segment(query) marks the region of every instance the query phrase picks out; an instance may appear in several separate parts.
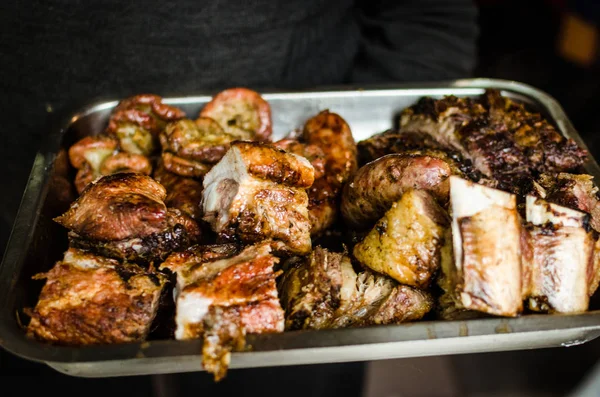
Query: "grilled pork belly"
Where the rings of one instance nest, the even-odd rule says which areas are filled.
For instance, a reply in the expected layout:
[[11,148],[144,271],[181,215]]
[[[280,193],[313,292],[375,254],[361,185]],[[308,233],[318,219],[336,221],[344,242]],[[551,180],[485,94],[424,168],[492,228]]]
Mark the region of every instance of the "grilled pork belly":
[[522,310],[521,287],[521,266],[520,231],[521,227],[516,207],[516,197],[512,194],[480,185],[455,176],[450,176],[450,209],[452,216],[451,232],[452,238],[446,240],[446,247],[442,251],[442,276],[439,282],[446,295],[442,299],[443,304],[454,306],[448,310],[472,310],[500,316],[515,316]]
[[201,182],[191,178],[181,176],[167,171],[163,165],[161,160],[159,160],[153,175],[154,179],[162,185],[166,190],[167,194],[164,200],[166,206],[177,209],[197,221],[201,221],[202,215],[201,204],[203,187]]
[[325,155],[324,176],[320,178],[315,177],[315,183],[308,189],[309,205],[308,209],[311,223],[311,231],[314,236],[319,236],[334,223],[337,217],[340,196],[343,185],[357,169],[357,148],[349,126],[343,118],[337,114],[327,111],[323,111],[306,122],[303,130],[302,141],[309,145],[313,145],[319,147]]
[[394,202],[398,201],[407,190],[416,189],[428,191],[442,206],[448,203],[449,187],[448,176],[460,172],[442,157],[435,154],[422,154],[418,152],[414,153],[395,154],[387,155],[360,168],[345,186],[342,195],[341,210],[344,221],[353,227],[360,228],[368,228],[377,220],[381,218]]
[[403,194],[399,201],[395,202],[365,238],[354,247],[353,254],[364,265],[380,273],[386,274],[402,284],[422,288],[427,288],[440,267],[440,252],[445,232],[450,223],[447,213],[437,204],[435,199],[427,192],[412,189]]
[[354,271],[349,257],[343,254],[332,252],[317,246],[309,257],[301,259],[290,265],[279,284],[281,301],[286,313],[286,330],[303,329],[321,329],[398,323],[420,319],[432,308],[433,302],[428,293],[407,286],[399,285],[393,280],[368,270],[358,273]]
[[167,279],[163,274],[147,271],[134,264],[122,264],[117,261],[94,255],[86,251],[70,248],[49,272],[36,276],[37,279],[47,279],[35,308],[29,313],[32,317],[28,327],[28,335],[46,341],[66,345],[85,345],[133,342],[145,340],[158,310],[159,299]]
[[417,104],[405,110],[401,117],[401,132],[405,131],[426,133],[443,147],[456,151],[472,162],[475,168],[488,178],[498,180],[498,188],[521,194],[532,178],[541,173],[571,172],[581,167],[587,155],[573,140],[562,137],[556,129],[539,115],[528,112],[523,106],[501,96],[498,90],[489,90],[481,98],[475,99],[448,96],[438,100],[426,97],[421,99]]
[[310,225],[308,213],[308,198],[305,189],[311,186],[314,180],[314,170],[308,160],[303,157],[277,149],[270,145],[253,142],[238,142],[232,143],[231,148],[218,164],[214,166],[204,179],[203,184],[204,188],[202,203],[205,221],[209,223],[214,231],[226,239],[238,239],[247,244],[267,239],[272,239],[283,242],[288,251],[298,254],[306,254],[311,250]]
[[525,245],[523,251],[523,297],[527,300],[529,308],[535,311],[569,313],[586,312],[589,302],[588,287],[589,283],[588,276],[592,262],[593,240],[591,234],[586,229],[588,218],[587,214],[554,204],[532,196],[526,196],[526,219],[528,223],[525,232]]
[[226,133],[241,140],[267,141],[271,138],[272,128],[271,112],[270,105],[256,92],[246,88],[231,88],[220,92],[204,107],[200,113],[200,118],[210,118],[214,120],[224,129]]
[[185,117],[185,113],[181,109],[164,104],[160,96],[148,94],[144,94],[131,97],[121,101],[113,111],[110,118],[107,133],[119,140],[121,149],[129,153],[134,154],[149,155],[153,153],[157,147],[158,139],[158,135],[165,127],[168,122],[177,120]]
[[148,176],[134,173],[120,173],[103,177],[88,186],[66,212],[54,220],[70,230],[69,241],[75,247],[89,249],[106,256],[129,261],[146,263],[158,259],[163,259],[172,251],[182,249],[199,238],[200,232],[197,224],[189,217],[176,209],[167,209],[164,203],[166,196],[165,188]]
[[162,158],[165,166],[169,171],[182,176],[191,177],[201,177],[209,171],[212,165],[218,162],[229,148],[229,144],[237,138],[233,135],[226,133],[215,120],[205,117],[201,117],[195,121],[187,119],[182,119],[168,124],[165,129],[159,136],[162,147]]
[[78,193],[81,194],[87,185],[96,180],[102,176],[120,172],[136,172],[148,175],[152,172],[152,166],[149,159],[143,155],[126,153],[118,151],[118,141],[110,137],[104,136],[89,136],[80,140],[69,148],[69,158],[71,165],[78,170],[74,183]]
[[279,259],[272,255],[270,243],[267,242],[248,247],[236,256],[230,256],[235,250],[232,246],[200,248],[176,254],[167,260],[163,267],[169,268],[177,273],[176,304],[176,338],[181,340],[199,338],[204,338],[203,353],[203,364],[206,370],[214,374],[217,380],[225,376],[230,358],[230,351],[244,348],[246,334],[255,334],[273,332],[282,332],[284,328],[284,313],[279,303],[275,279],[279,274],[272,269]]

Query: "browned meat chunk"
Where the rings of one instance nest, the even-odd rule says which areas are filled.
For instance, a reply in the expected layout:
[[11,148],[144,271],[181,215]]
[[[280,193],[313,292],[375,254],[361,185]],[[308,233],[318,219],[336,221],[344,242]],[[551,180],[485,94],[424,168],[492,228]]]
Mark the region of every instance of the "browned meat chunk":
[[204,338],[203,353],[203,364],[206,370],[214,374],[217,380],[225,376],[229,364],[230,352],[244,347],[246,334],[253,334],[273,332],[282,332],[284,328],[284,313],[279,303],[275,279],[279,274],[272,268],[279,260],[271,254],[271,247],[269,243],[263,243],[248,247],[238,255],[231,257],[233,251],[230,247],[198,249],[196,258],[191,250],[183,260],[192,266],[188,268],[181,265],[183,255],[177,253],[175,258],[167,260],[165,267],[169,267],[177,272],[178,278],[176,293],[176,339]]
[[354,271],[349,257],[340,253],[330,252],[317,246],[309,257],[295,261],[285,273],[279,285],[281,301],[286,313],[286,329],[319,329],[401,323],[420,319],[433,308],[433,302],[428,293],[407,286],[399,285],[391,279],[366,270],[358,274]]
[[319,147],[325,155],[324,176],[315,180],[314,184],[308,189],[309,205],[309,214],[312,226],[311,231],[314,236],[320,235],[335,222],[337,215],[341,190],[344,184],[357,169],[357,148],[349,126],[341,116],[327,111],[323,111],[305,123],[302,139],[305,143]]
[[443,147],[456,151],[472,162],[475,168],[487,177],[497,180],[499,188],[521,194],[531,179],[540,173],[570,172],[579,168],[587,155],[573,140],[562,137],[556,129],[538,114],[528,112],[524,106],[499,95],[499,91],[489,90],[480,98],[474,99],[449,96],[442,99],[423,98],[415,105],[405,110],[401,117],[401,131],[416,131],[428,134]]
[[166,170],[162,164],[160,159],[154,173],[154,179],[165,187],[167,194],[164,202],[167,207],[178,209],[198,222],[202,217],[202,211],[201,207],[202,193],[203,188],[202,183],[192,178],[183,177],[172,173]]
[[314,180],[314,170],[307,159],[265,144],[246,142],[235,142],[223,158],[206,176],[203,182],[203,204],[204,220],[208,222],[215,232],[228,239],[238,239],[244,242],[252,243],[267,239],[272,239],[283,242],[291,253],[306,254],[311,250],[310,225],[308,214],[308,198],[305,189],[311,186]]
[[117,261],[101,257],[76,249],[70,248],[65,255],[49,272],[35,277],[47,279],[36,306],[30,313],[32,318],[28,326],[28,335],[46,341],[66,345],[84,345],[134,342],[144,340],[147,336],[158,309],[159,299],[167,278],[160,273],[149,272],[134,264],[121,264]]
[[201,110],[200,117],[206,117],[214,119],[230,135],[234,136],[238,139],[247,140],[267,141],[271,138],[272,129],[271,112],[270,105],[255,91],[245,88],[230,88],[219,93]]
[[528,223],[525,232],[525,245],[523,251],[523,298],[527,300],[529,308],[535,311],[569,313],[576,313],[586,311],[589,303],[588,287],[589,283],[588,276],[589,268],[592,263],[593,239],[590,232],[586,232],[587,214],[528,196],[526,204],[526,219]]
[[361,228],[369,228],[377,219],[381,218],[394,202],[398,201],[408,189],[416,189],[428,191],[441,205],[446,205],[448,201],[449,189],[448,177],[453,174],[453,169],[447,161],[431,155],[411,154],[392,154],[383,157],[360,168],[350,181],[346,185],[342,194],[341,209],[344,221],[351,226]]
[[128,98],[120,102],[118,106],[114,109],[110,118],[107,133],[119,140],[121,149],[129,153],[136,154],[149,155],[153,153],[157,147],[158,135],[165,127],[168,122],[180,119],[185,117],[185,113],[180,109],[164,104],[160,96],[148,94],[144,94]]
[[361,263],[375,271],[388,275],[400,283],[420,288],[427,288],[439,269],[440,261],[440,251],[443,244],[445,230],[450,224],[448,216],[431,195],[424,191],[414,190],[409,190],[385,214],[366,237],[354,247],[353,254]]
[[499,316],[515,316],[521,312],[522,308],[521,290],[522,286],[521,261],[521,227],[516,207],[516,197],[512,194],[480,185],[455,176],[450,176],[450,211],[452,215],[451,239],[447,238],[445,247],[442,251],[442,276],[438,281],[445,293],[441,300],[443,304],[452,306],[451,310],[472,310]]

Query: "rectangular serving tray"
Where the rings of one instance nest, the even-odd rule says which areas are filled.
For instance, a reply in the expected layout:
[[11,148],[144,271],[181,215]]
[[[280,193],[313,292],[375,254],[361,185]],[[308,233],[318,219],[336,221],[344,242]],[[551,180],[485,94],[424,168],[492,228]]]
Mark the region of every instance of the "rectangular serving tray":
[[[50,269],[56,260],[60,259],[67,245],[66,232],[51,221],[61,207],[54,202],[50,203],[48,197],[60,197],[61,193],[51,179],[59,168],[56,161],[58,154],[82,136],[102,132],[112,109],[118,102],[114,100],[81,107],[61,120],[52,128],[35,159],[0,269],[0,345],[7,350],[26,359],[45,363],[62,373],[85,377],[100,377],[201,371],[201,341],[154,340],[141,343],[84,347],[68,347],[54,346],[26,338],[20,319],[24,319],[23,308],[34,306],[43,282],[30,280],[33,274]],[[600,304],[594,298],[588,312],[577,315],[527,315],[517,318],[491,318],[462,321],[426,321],[397,325],[318,331],[298,331],[267,335],[250,335],[247,340],[251,350],[232,354],[231,368],[242,368],[373,360],[423,356],[514,350],[578,345],[600,336]],[[572,138],[582,147],[586,147],[558,103],[544,92],[518,82],[488,79],[469,79],[449,82],[387,86],[327,88],[314,91],[283,92],[261,91],[272,107],[274,139],[281,138],[293,129],[300,128],[306,119],[325,109],[338,113],[347,120],[357,141],[392,127],[400,112],[423,96],[439,97],[450,94],[458,96],[477,96],[487,88],[500,89],[504,95],[522,102],[550,119],[566,137]],[[205,95],[165,98],[165,102],[182,108],[193,118],[214,93]],[[586,165],[586,170],[598,180],[600,169],[593,158]]]

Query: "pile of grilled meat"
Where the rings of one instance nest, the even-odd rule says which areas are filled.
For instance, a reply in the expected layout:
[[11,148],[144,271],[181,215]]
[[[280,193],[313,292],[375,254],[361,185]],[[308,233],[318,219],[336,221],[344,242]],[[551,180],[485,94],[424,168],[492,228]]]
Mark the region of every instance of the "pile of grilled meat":
[[192,121],[180,109],[164,104],[158,95],[142,95],[123,100],[114,110],[104,134],[84,138],[69,148],[70,163],[77,171],[74,183],[79,195],[68,210],[54,220],[68,229],[69,248],[52,269],[35,277],[47,279],[35,308],[29,310],[28,334],[41,340],[70,345],[134,342],[149,338],[161,311],[167,311],[174,324],[171,336],[179,340],[203,338],[203,365],[219,379],[226,374],[231,351],[244,349],[246,334],[391,324],[428,318],[453,319],[484,315],[517,316],[525,311],[569,313],[584,312],[600,280],[600,207],[592,177],[581,172],[587,153],[562,135],[546,120],[492,90],[477,98],[423,98],[402,113],[399,128],[381,133],[356,144],[349,126],[341,116],[326,110],[307,120],[303,128],[278,141],[271,140],[271,109],[258,92],[236,87],[217,94]]

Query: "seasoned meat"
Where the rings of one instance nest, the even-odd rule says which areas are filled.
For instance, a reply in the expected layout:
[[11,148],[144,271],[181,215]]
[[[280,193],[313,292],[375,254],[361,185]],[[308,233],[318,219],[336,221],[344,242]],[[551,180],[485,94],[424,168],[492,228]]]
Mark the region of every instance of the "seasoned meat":
[[340,115],[325,110],[306,122],[303,133],[302,140],[309,145],[314,145],[321,148],[325,155],[325,176],[315,180],[314,184],[308,189],[309,205],[309,214],[312,226],[311,230],[313,235],[320,235],[336,221],[341,191],[344,184],[357,169],[357,148],[349,126]]
[[236,136],[226,133],[216,121],[207,117],[201,117],[195,121],[187,119],[182,119],[168,124],[165,129],[160,135],[160,140],[162,147],[162,157],[166,168],[170,171],[179,175],[190,177],[200,177],[210,170],[211,165],[219,161],[228,149],[231,142],[235,140]]
[[[246,334],[280,332],[284,331],[284,313],[279,303],[275,280],[278,275],[273,268],[279,259],[271,254],[271,247],[269,242],[248,247],[236,256],[214,260],[222,255],[228,255],[232,252],[229,247],[215,253],[215,248],[210,249],[208,256],[201,251],[197,259],[190,257],[183,260],[192,265],[187,269],[177,264],[181,257],[166,261],[176,266],[178,275],[178,287],[176,291],[176,320],[177,326],[175,338],[182,339],[204,338],[203,353],[203,364],[206,370],[214,374],[217,380],[225,376],[229,362],[230,352],[244,348]],[[205,261],[207,256],[213,261]]]
[[233,142],[230,149],[222,159],[206,176],[203,182],[204,191],[202,199],[204,218],[211,226],[213,231],[228,239],[238,239],[244,242],[251,243],[270,238],[285,243],[287,249],[292,253],[305,254],[311,250],[310,225],[308,214],[308,198],[305,189],[311,186],[314,180],[314,170],[307,159],[266,144],[247,142]]
[[433,302],[428,293],[407,286],[399,285],[393,280],[368,270],[358,273],[354,271],[349,257],[343,254],[332,252],[317,246],[310,256],[292,264],[279,283],[281,301],[286,313],[286,330],[303,329],[322,329],[397,323],[421,319],[433,306]]
[[171,252],[183,250],[198,241],[201,234],[201,230],[195,221],[178,210],[169,208],[165,218],[166,226],[159,231],[143,237],[134,235],[124,239],[107,241],[85,238],[73,231],[68,234],[71,246],[92,251],[104,256],[121,260],[144,264],[164,260]]
[[442,251],[442,276],[438,282],[447,295],[441,299],[443,304],[450,304],[458,310],[467,309],[502,316],[515,316],[522,310],[521,287],[521,274],[520,223],[516,207],[516,197],[512,194],[480,185],[455,176],[450,176],[450,211],[452,215],[451,233],[452,237],[446,239],[446,247]]
[[450,222],[447,214],[436,202],[428,192],[410,189],[406,192],[377,223],[365,239],[354,247],[353,254],[364,265],[380,273],[386,274],[402,284],[422,288],[427,288],[439,269],[440,261],[440,250],[443,243],[444,233]]
[[539,177],[537,181],[538,192],[535,195],[548,201],[566,207],[582,211],[591,215],[590,222],[590,226],[595,230],[600,232],[600,202],[598,198],[598,189],[594,184],[592,175],[580,174],[559,173],[554,175],[550,174],[544,174]]
[[166,194],[164,187],[148,176],[135,173],[120,173],[103,177],[87,187],[66,213],[56,218],[55,221],[85,238],[103,241],[121,240],[132,236],[145,237],[164,229],[166,225],[166,216],[167,210],[164,201]]
[[206,117],[214,119],[227,133],[241,140],[248,140],[267,141],[271,138],[272,129],[271,112],[270,105],[256,92],[246,88],[230,88],[219,93],[200,111],[200,117]]
[[185,113],[180,109],[164,104],[160,96],[149,94],[144,94],[131,97],[121,101],[117,107],[112,112],[107,129],[107,133],[119,140],[121,149],[129,153],[136,154],[149,155],[153,153],[157,147],[158,135],[165,127],[168,122],[180,119],[185,117]]
[[63,345],[84,345],[135,342],[144,340],[147,336],[157,312],[160,295],[167,280],[164,275],[145,270],[135,264],[122,264],[117,261],[101,257],[71,247],[49,272],[35,276],[46,281],[35,308],[29,312],[32,317],[27,329],[28,335],[42,340]]
[[152,172],[152,166],[149,159],[143,155],[118,152],[118,141],[112,138],[104,136],[88,136],[77,142],[69,148],[69,158],[71,163],[78,171],[74,183],[78,193],[80,194],[88,184],[103,176],[119,172],[136,172],[148,175]]
[[443,147],[456,151],[472,162],[475,168],[487,177],[497,180],[499,188],[521,194],[532,178],[541,173],[571,172],[579,168],[583,163],[587,155],[586,151],[578,147],[573,140],[562,137],[557,130],[538,114],[528,112],[523,106],[501,96],[498,90],[489,90],[481,98],[475,99],[448,96],[441,99],[423,98],[415,105],[405,110],[401,117],[401,131],[419,132],[428,134]]
[[286,138],[273,143],[273,146],[291,153],[304,157],[309,160],[314,169],[314,175],[315,181],[325,176],[325,154],[321,147],[316,145],[306,144],[294,139]]
[[202,183],[192,178],[183,177],[172,173],[166,170],[160,160],[159,161],[153,176],[155,180],[164,186],[167,192],[164,202],[167,207],[178,209],[198,222],[202,217],[201,203],[203,190]]
[[589,302],[588,287],[589,283],[588,276],[589,268],[592,264],[593,237],[586,229],[588,215],[584,213],[550,203],[532,196],[527,196],[526,205],[526,219],[528,223],[525,232],[525,246],[523,250],[523,298],[527,300],[529,308],[535,311],[569,313],[586,312]]
[[360,168],[348,183],[344,187],[341,204],[341,210],[344,221],[350,226],[358,228],[368,228],[388,210],[408,189],[416,189],[428,191],[442,205],[446,205],[448,201],[449,189],[448,177],[457,171],[443,158],[433,155],[405,153],[387,155]]

